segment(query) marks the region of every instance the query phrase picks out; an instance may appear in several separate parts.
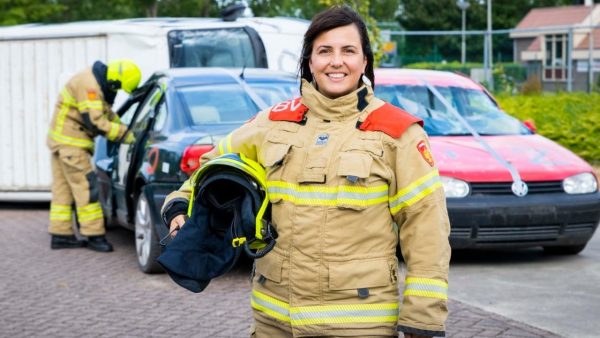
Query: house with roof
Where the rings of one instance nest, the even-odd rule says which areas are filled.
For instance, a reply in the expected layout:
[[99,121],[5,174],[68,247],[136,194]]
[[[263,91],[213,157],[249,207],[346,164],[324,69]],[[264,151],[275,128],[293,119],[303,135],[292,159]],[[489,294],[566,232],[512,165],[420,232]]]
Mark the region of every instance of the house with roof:
[[[600,5],[595,5],[590,1],[586,1],[586,5],[539,8],[532,9],[518,24],[510,34],[514,44],[514,61],[524,64],[527,68],[529,76],[539,76],[544,90],[564,90],[585,91],[589,90],[590,73],[592,77],[592,84],[596,84],[600,73],[600,28],[592,29],[588,27],[600,25]],[[590,67],[590,53],[593,60]]]

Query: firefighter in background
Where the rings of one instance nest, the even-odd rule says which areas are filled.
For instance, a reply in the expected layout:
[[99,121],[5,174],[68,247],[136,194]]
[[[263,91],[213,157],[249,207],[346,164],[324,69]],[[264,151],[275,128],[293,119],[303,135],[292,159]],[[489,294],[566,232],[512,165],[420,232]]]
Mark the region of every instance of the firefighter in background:
[[[141,80],[141,71],[135,63],[129,60],[121,59],[105,64],[97,60],[93,66],[83,70],[72,77],[61,91],[53,116],[48,135],[47,143],[51,152],[51,165],[53,177],[49,232],[51,236],[51,249],[86,247],[96,251],[109,252],[113,250],[112,245],[106,240],[103,213],[98,197],[99,192],[96,177],[91,165],[91,159],[94,149],[94,137],[102,135],[111,141],[129,143],[134,143],[133,133],[127,133],[127,128],[112,111],[111,108],[119,88],[130,94],[136,88]],[[73,234],[73,203],[82,236],[87,236],[87,241],[78,240]]]
[[[364,22],[356,12],[345,6],[335,6],[317,15],[305,34],[300,65],[301,97],[274,105],[226,137],[209,153],[202,157],[202,163],[223,153],[241,153],[265,167],[272,220],[278,234],[276,245],[269,253],[255,261],[251,302],[255,321],[252,337],[397,337],[401,331],[406,338],[444,336],[447,313],[447,281],[450,255],[448,218],[444,192],[421,120],[375,97],[373,93],[373,54]],[[191,185],[189,180],[166,198],[162,217],[173,231],[184,225]],[[398,262],[396,251],[399,241],[407,269],[404,284],[398,281]],[[404,292],[401,298],[398,289],[403,285]]]

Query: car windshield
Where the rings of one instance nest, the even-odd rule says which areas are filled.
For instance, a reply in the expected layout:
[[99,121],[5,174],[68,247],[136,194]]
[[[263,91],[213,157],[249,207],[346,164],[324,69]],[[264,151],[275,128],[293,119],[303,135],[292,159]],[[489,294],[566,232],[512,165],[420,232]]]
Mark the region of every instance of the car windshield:
[[[445,106],[427,87],[419,85],[377,85],[375,91],[376,95],[382,99],[395,105],[424,120],[424,128],[429,136],[471,135],[469,132]],[[451,106],[481,135],[514,135],[531,133],[518,120],[501,111],[487,94],[481,90],[459,87],[436,86],[435,87]]]
[[[188,86],[178,88],[183,104],[194,125],[243,123],[259,112],[259,108],[253,101],[250,95],[238,84],[220,84],[222,85],[198,86]],[[293,97],[298,90],[298,83],[291,81],[289,82],[266,82],[248,83],[258,96],[269,106]]]

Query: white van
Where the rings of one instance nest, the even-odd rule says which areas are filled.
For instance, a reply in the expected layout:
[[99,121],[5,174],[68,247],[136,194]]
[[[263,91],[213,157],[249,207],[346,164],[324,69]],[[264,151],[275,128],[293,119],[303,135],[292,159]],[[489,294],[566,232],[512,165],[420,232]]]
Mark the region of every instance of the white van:
[[[224,21],[218,18],[159,18],[80,22],[45,25],[33,24],[0,28],[0,174],[0,201],[33,200],[50,201],[51,176],[49,154],[46,144],[46,135],[56,99],[64,83],[76,72],[92,64],[97,60],[106,61],[118,58],[131,58],[141,67],[144,80],[157,70],[173,67],[255,67],[296,72],[303,36],[310,22],[304,20],[288,18],[258,18],[241,18],[235,21]],[[115,104],[116,108],[125,97],[120,93]]]

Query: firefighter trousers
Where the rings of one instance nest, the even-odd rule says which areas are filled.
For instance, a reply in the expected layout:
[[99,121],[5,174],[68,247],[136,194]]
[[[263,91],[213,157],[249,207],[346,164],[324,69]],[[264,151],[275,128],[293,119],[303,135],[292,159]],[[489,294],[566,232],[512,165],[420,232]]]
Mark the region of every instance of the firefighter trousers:
[[[292,338],[294,337],[289,326],[281,325],[283,326],[277,326],[271,325],[255,320],[251,327],[251,331],[250,338]],[[389,336],[367,336],[361,335],[360,338],[397,338],[399,335]],[[327,338],[341,338],[343,337],[331,336],[327,336]],[[345,338],[351,337],[349,336],[345,336]],[[312,337],[315,338],[322,338],[320,337]]]
[[105,234],[104,219],[102,209],[98,197],[98,185],[96,177],[91,165],[91,154],[84,149],[64,146],[52,151],[51,156],[51,166],[53,178],[52,187],[52,197],[50,209],[50,218],[49,233],[56,235],[73,235],[73,204],[75,204],[76,216],[80,226],[80,233],[85,236],[96,236]]

